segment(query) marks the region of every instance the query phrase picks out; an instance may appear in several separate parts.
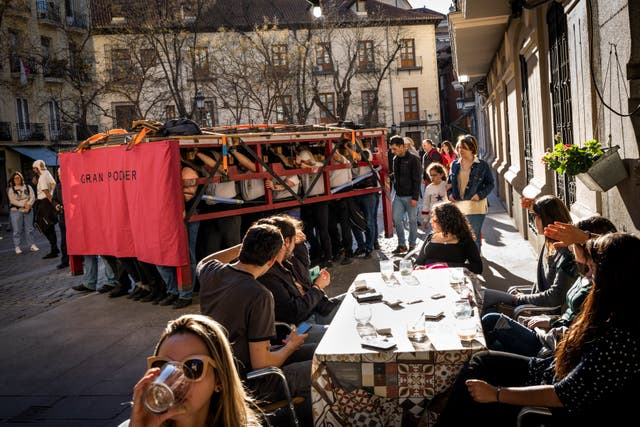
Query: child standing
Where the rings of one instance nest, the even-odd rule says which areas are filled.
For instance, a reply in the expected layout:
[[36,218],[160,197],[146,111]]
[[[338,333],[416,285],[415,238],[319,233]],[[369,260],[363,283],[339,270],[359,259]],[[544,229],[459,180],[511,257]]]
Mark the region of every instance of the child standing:
[[425,189],[423,198],[424,200],[422,211],[424,228],[427,232],[430,225],[429,217],[430,211],[436,204],[447,201],[447,191],[446,187],[447,173],[442,164],[438,163],[432,163],[427,168],[427,174],[429,175],[431,182]]

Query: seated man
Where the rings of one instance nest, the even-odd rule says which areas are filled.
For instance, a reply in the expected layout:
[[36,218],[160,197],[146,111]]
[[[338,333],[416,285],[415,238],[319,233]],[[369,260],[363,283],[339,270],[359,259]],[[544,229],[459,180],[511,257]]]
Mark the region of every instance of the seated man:
[[[266,224],[261,224],[250,227],[244,237],[242,244],[208,256],[199,263],[196,270],[201,286],[200,296],[201,312],[215,319],[227,329],[241,376],[244,378],[249,371],[271,366],[281,367],[287,379],[292,395],[305,397],[304,406],[297,414],[305,426],[311,422],[311,402],[310,391],[311,359],[316,345],[304,344],[307,334],[298,335],[295,329],[289,336],[285,345],[276,351],[271,351],[270,340],[275,334],[274,303],[272,294],[262,285],[256,279],[266,272],[274,263],[283,243],[282,235],[276,227]],[[278,387],[278,380],[271,376],[266,379],[258,380],[251,386],[256,398],[270,401],[279,400],[284,398]],[[229,262],[237,257],[239,252],[239,261],[229,264]]]
[[[298,324],[304,321],[325,325],[330,323],[339,305],[339,301],[328,299],[323,290],[330,284],[330,276],[326,269],[321,270],[320,275],[311,283],[308,252],[304,244],[304,235],[301,230],[302,224],[298,219],[281,214],[258,221],[258,223],[271,224],[279,228],[284,240],[284,245],[276,257],[276,261],[270,269],[258,279],[264,286],[272,292],[275,303],[275,317],[277,321]],[[325,328],[313,327],[311,334],[313,335],[312,342],[318,342],[324,332]]]

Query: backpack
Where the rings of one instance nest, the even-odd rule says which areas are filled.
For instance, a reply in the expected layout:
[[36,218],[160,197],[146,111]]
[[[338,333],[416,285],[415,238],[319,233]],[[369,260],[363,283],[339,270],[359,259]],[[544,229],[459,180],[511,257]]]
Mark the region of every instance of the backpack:
[[158,134],[162,136],[187,135],[198,135],[202,134],[201,130],[197,123],[189,119],[183,118],[178,119],[173,119],[166,121],[163,125],[159,127]]

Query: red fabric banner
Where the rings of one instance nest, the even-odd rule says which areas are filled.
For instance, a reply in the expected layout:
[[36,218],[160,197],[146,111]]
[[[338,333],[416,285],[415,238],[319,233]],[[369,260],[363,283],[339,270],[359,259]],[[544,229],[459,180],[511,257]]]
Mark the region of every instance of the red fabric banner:
[[63,192],[67,237],[68,253],[74,255],[112,255],[118,257],[135,257],[142,261],[158,265],[171,266],[188,265],[186,229],[183,220],[184,205],[180,169],[179,141],[160,141],[139,144],[129,151],[123,146],[98,148],[81,152],[60,153],[60,174]]

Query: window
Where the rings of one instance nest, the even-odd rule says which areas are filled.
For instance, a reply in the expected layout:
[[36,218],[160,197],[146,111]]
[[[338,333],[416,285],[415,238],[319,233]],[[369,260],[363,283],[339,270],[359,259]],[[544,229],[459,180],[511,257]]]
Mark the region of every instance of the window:
[[320,123],[330,123],[334,121],[335,115],[335,98],[333,93],[319,93],[320,102],[326,107],[326,110],[322,108],[320,110]]
[[274,67],[281,68],[287,67],[287,45],[281,44],[274,44],[271,48],[272,58],[272,62]]
[[360,71],[367,70],[372,70],[375,68],[374,55],[373,45],[373,41],[369,40],[365,41],[358,41],[358,67]]
[[137,119],[136,108],[132,105],[115,105],[115,127],[123,129],[130,129],[133,121]]
[[317,43],[315,50],[317,71],[332,71],[333,67],[331,55],[331,47],[330,43]]
[[10,62],[10,72],[15,73],[20,72],[19,42],[20,37],[18,33],[12,30],[8,31]]
[[417,88],[403,88],[404,110],[404,121],[410,121],[419,120],[418,90]]
[[58,104],[55,100],[51,100],[48,102],[49,128],[50,136],[52,140],[58,140],[60,132],[60,113]]
[[165,120],[175,119],[176,117],[176,113],[175,106],[173,105],[166,105],[165,108]]
[[214,126],[215,122],[215,118],[214,113],[215,104],[212,98],[204,101],[203,120],[203,126],[210,127]]
[[375,102],[376,90],[367,90],[361,92],[362,104],[363,119],[365,124],[369,125],[378,124],[378,112],[377,105]]
[[131,57],[129,49],[113,49],[111,53],[112,63],[112,76],[114,80],[127,79],[131,66]]
[[197,47],[193,50],[194,60],[193,79],[201,79],[209,77],[210,71],[208,55],[208,49],[205,47]]
[[18,140],[21,141],[30,139],[31,133],[31,129],[29,115],[29,108],[27,99],[20,98],[16,98],[17,122]]
[[144,71],[155,66],[156,61],[156,57],[155,50],[151,48],[144,48],[140,50],[140,64]]
[[293,109],[292,108],[292,97],[289,95],[280,96],[276,106],[276,123],[290,123],[293,121],[292,118]]
[[416,63],[415,60],[415,39],[402,39],[401,42],[401,48],[400,52],[401,56],[401,68],[415,67]]

